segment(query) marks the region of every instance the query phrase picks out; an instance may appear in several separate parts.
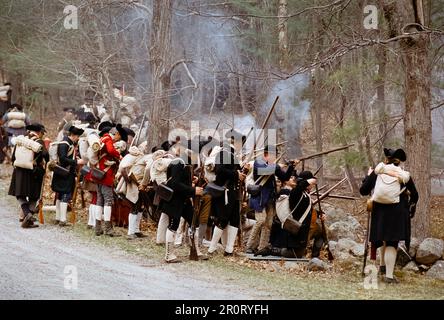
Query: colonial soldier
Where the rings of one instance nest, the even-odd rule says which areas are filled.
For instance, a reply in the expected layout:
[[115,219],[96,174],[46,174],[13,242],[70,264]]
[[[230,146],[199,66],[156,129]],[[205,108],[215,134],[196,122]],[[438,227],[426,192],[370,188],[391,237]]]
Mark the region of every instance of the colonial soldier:
[[[275,206],[276,202],[276,176],[282,181],[287,181],[291,176],[294,170],[294,163],[290,162],[286,172],[283,171],[280,166],[274,163],[276,156],[276,151],[275,147],[265,147],[263,156],[255,160],[253,167],[253,175],[254,181],[258,181],[263,184],[258,195],[251,195],[250,200],[250,207],[256,211],[256,216],[257,224],[254,226],[250,238],[259,233],[257,229],[260,228],[260,237],[258,251],[254,254],[261,255],[266,255],[271,253],[271,248],[269,244],[270,234],[274,216],[276,215],[276,210]],[[255,243],[254,239],[249,238],[249,243]],[[247,252],[252,252],[252,248],[247,248]]]
[[149,172],[146,168],[147,158],[137,147],[133,146],[129,148],[129,153],[121,160],[116,178],[120,181],[119,182],[116,188],[116,193],[123,194],[128,201],[132,203],[132,208],[128,216],[128,239],[131,240],[145,236],[140,231],[140,224],[142,217],[142,206],[144,197],[142,195],[143,191],[147,184],[147,176]]
[[302,223],[297,234],[293,234],[281,228],[281,224],[279,223],[273,225],[273,229],[271,237],[272,248],[271,252],[273,255],[282,256],[290,258],[304,258],[307,245],[312,218],[313,213],[310,195],[309,194],[311,189],[317,182],[313,175],[310,171],[304,171],[299,174],[296,186],[293,187],[289,193],[289,206],[292,213],[292,218]]
[[[118,236],[113,230],[111,220],[112,206],[114,202],[114,197],[113,190],[115,174],[116,174],[121,155],[116,149],[113,144],[121,140],[126,141],[127,139],[127,134],[120,124],[115,127],[106,127],[101,130],[100,134],[101,138],[101,142],[103,146],[99,153],[99,164],[98,168],[93,168],[92,176],[98,182],[97,203],[96,220],[95,231],[97,236],[104,234],[111,237]],[[103,231],[101,225],[102,217],[102,212],[104,217],[105,227]],[[96,171],[99,175],[94,175]]]
[[174,253],[174,242],[176,233],[178,229],[181,217],[183,217],[191,226],[193,214],[193,208],[191,198],[195,196],[201,196],[204,190],[200,187],[194,187],[192,181],[192,170],[191,166],[186,164],[187,157],[181,148],[179,144],[177,144],[175,149],[176,155],[181,155],[181,157],[172,160],[168,166],[167,171],[167,186],[173,190],[172,198],[169,201],[161,200],[159,205],[159,209],[168,216],[169,223],[166,233],[166,246],[165,261],[169,263],[181,262]]
[[[370,168],[367,175],[363,181],[360,191],[361,195],[369,195],[375,188],[378,175],[386,174],[396,178],[400,181],[400,188],[398,202],[394,203],[381,203],[373,200],[371,215],[370,242],[374,248],[381,248],[380,253],[380,273],[385,274],[384,281],[387,283],[399,283],[393,274],[397,253],[397,249],[399,241],[405,241],[408,250],[410,245],[411,225],[411,219],[415,216],[416,206],[419,197],[414,183],[409,174],[405,171],[399,170],[400,163],[406,161],[406,153],[401,149],[383,149],[386,157],[385,164],[381,163],[374,170]],[[391,164],[395,170],[389,168]]]
[[227,233],[224,256],[229,256],[233,254],[234,246],[240,223],[239,180],[244,180],[245,176],[239,172],[240,166],[234,154],[235,150],[232,146],[225,146],[219,153],[216,158],[215,172],[216,176],[215,185],[220,187],[225,188],[225,192],[215,192],[210,188],[209,190],[212,195],[212,208],[216,221],[208,253],[213,254],[216,250],[218,244],[223,235],[225,229]]
[[4,86],[0,86],[0,118],[2,118],[7,111],[11,108],[11,99],[12,93],[11,84],[9,83],[5,83]]
[[78,157],[77,146],[79,140],[84,131],[84,130],[71,125],[68,131],[68,135],[64,135],[62,142],[59,143],[57,148],[58,164],[61,168],[56,166],[53,170],[54,172],[51,187],[54,192],[57,192],[56,207],[56,216],[55,223],[60,226],[63,227],[67,225],[67,216],[68,204],[72,197],[76,181],[76,173],[77,165],[81,165],[85,164],[83,160]]
[[[20,215],[20,220],[22,228],[27,228],[38,227],[32,223],[35,221],[32,215],[37,212],[36,206],[37,202],[41,195],[41,191],[45,169],[45,163],[49,160],[48,153],[46,149],[42,138],[46,131],[44,126],[38,123],[35,123],[27,126],[28,133],[27,138],[38,143],[42,146],[40,151],[34,154],[33,161],[33,169],[27,169],[16,166],[13,171],[12,178],[8,194],[16,197],[21,207],[22,211]],[[13,151],[12,160],[14,161],[22,155],[16,153],[17,147]]]
[[71,127],[72,123],[76,118],[75,113],[75,109],[71,107],[68,107],[63,109],[64,113],[65,112],[64,116],[60,122],[58,124],[57,128],[57,132],[64,131],[66,131],[62,133],[65,135],[67,134],[67,130]]
[[23,107],[18,104],[13,104],[11,109],[3,116],[2,121],[9,138],[9,146],[12,146],[12,138],[21,135],[26,135],[26,126],[31,124],[29,117],[23,111]]

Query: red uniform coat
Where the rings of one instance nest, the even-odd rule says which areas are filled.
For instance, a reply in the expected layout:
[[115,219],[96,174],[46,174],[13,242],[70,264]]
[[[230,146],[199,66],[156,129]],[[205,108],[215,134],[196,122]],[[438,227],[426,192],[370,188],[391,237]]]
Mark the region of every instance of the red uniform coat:
[[105,165],[106,161],[113,161],[117,163],[110,168],[106,173],[104,179],[97,182],[103,185],[110,186],[114,186],[114,180],[116,172],[118,167],[118,163],[121,156],[119,152],[115,148],[113,144],[113,140],[109,134],[105,134],[101,139],[103,146],[99,154],[100,159],[99,162],[99,169],[104,170],[110,166]]

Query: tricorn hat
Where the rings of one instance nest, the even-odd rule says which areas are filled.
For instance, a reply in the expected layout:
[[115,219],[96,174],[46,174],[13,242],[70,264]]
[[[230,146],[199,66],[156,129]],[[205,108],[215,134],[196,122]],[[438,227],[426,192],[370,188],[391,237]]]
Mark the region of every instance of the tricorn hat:
[[403,149],[399,149],[393,150],[395,149],[384,148],[384,153],[387,158],[391,158],[398,159],[402,162],[405,162],[406,160],[406,154]]
[[132,129],[127,127],[123,127],[123,128],[126,132],[128,136],[130,136],[135,137],[136,135],[136,133]]
[[116,127],[116,128],[120,135],[122,140],[126,142],[128,141],[128,135],[127,131],[123,128],[121,124],[117,124]]
[[[112,122],[108,121],[103,121],[105,122],[101,122],[98,127],[98,130],[101,131],[106,128],[108,127],[111,128],[115,126]],[[109,133],[109,130],[108,131]]]
[[68,131],[70,133],[74,135],[76,135],[81,136],[84,132],[84,130],[75,126],[71,126]]
[[314,176],[312,172],[310,171],[303,171],[299,174],[298,179],[299,180],[308,180],[314,178]]
[[45,133],[46,131],[45,126],[39,123],[33,123],[27,126],[26,125],[26,130],[38,132],[42,132]]

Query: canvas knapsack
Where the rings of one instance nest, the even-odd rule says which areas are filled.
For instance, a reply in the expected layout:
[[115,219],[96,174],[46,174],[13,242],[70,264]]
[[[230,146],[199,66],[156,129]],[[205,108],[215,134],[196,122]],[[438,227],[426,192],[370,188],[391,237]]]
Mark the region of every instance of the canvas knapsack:
[[49,164],[48,168],[50,169],[52,168],[54,164],[59,164],[58,149],[59,145],[64,144],[69,145],[68,156],[70,156],[73,154],[74,150],[74,146],[69,144],[67,141],[57,141],[50,143],[50,145],[48,150],[49,158]]
[[374,169],[377,176],[376,182],[372,198],[374,202],[385,204],[394,204],[400,202],[400,194],[402,194],[406,188],[405,187],[401,189],[401,183],[399,178],[393,177],[387,174],[383,173],[381,168],[384,168],[384,170],[394,170],[402,173],[404,177],[402,182],[406,183],[409,177],[409,173],[405,171],[400,168],[393,165],[388,165],[380,164]]
[[34,159],[35,153],[42,151],[42,145],[34,140],[27,137],[21,135],[15,138],[15,156],[14,167],[33,170],[35,163]]

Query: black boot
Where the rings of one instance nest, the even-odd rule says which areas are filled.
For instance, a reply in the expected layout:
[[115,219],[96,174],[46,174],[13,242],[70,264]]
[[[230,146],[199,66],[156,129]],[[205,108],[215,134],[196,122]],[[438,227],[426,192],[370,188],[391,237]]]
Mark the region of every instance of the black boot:
[[281,250],[282,252],[281,248],[276,247],[272,247],[271,250],[271,255],[276,256],[280,256],[282,255]]
[[22,228],[34,228],[39,226],[33,224],[33,218],[32,213],[29,207],[29,203],[23,203],[21,206],[21,208],[25,216],[21,225]]

